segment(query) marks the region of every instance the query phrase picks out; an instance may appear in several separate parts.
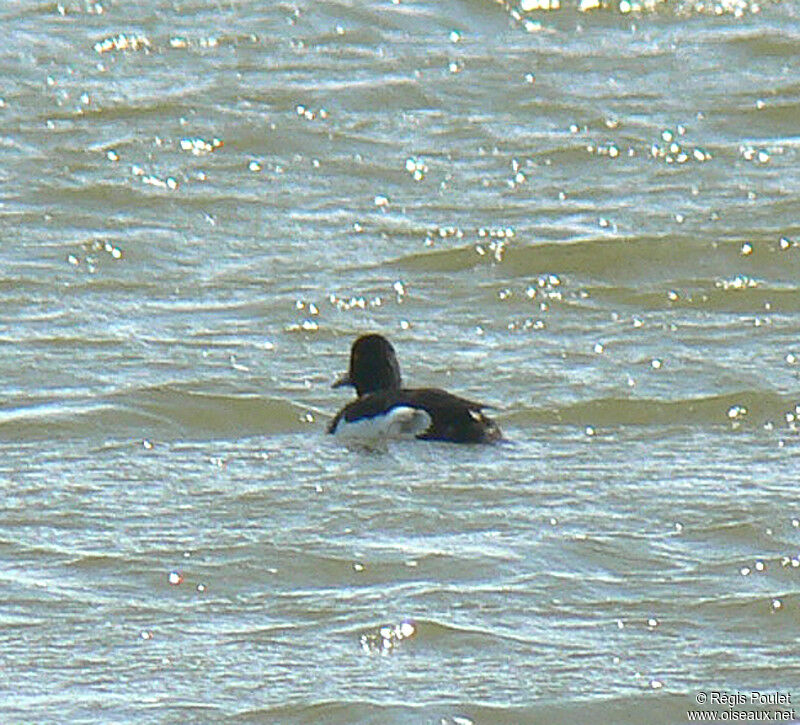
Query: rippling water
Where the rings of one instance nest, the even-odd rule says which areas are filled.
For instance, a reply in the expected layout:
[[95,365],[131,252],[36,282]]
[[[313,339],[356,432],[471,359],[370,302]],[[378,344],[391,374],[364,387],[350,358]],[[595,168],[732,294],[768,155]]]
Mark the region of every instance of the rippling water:
[[[683,723],[699,691],[791,690],[800,675],[795,656],[800,598],[800,502],[796,496],[800,365],[800,133],[799,11],[796,2],[596,0],[263,3],[249,0],[5,2],[0,95],[0,382],[0,578],[3,722],[550,723]],[[365,330],[391,337],[409,383],[436,385],[489,403],[510,441],[486,448],[421,442],[375,451],[350,450],[324,436],[324,424],[349,397],[329,385],[347,365],[349,344]]]

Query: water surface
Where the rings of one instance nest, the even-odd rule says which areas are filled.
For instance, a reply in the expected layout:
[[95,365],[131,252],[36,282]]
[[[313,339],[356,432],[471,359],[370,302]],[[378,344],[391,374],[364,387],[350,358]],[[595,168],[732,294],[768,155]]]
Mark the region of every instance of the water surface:
[[[69,0],[56,3],[10,2],[0,10],[6,41],[0,51],[0,450],[0,616],[3,671],[0,708],[7,722],[682,723],[700,691],[791,690],[796,681],[800,507],[796,491],[800,297],[798,9],[793,2],[538,3],[471,2],[92,2]],[[486,448],[422,442],[369,451],[344,448],[324,434],[325,424],[351,393],[329,387],[346,366],[351,340],[367,330],[392,338],[408,383],[440,386],[489,404],[510,441]]]

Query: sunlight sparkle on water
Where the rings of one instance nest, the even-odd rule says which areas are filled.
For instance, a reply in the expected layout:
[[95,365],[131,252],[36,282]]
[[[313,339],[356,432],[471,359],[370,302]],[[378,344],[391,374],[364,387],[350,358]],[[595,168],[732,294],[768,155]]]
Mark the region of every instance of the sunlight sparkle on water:
[[140,178],[142,183],[162,189],[176,190],[179,185],[177,181],[174,177],[167,177],[165,180],[150,174],[147,174],[143,168],[137,165],[132,165],[131,170],[133,175]]
[[530,12],[538,10],[546,11],[558,9],[560,8],[560,0],[521,0],[520,7],[523,12]]
[[427,165],[421,160],[409,157],[405,162],[405,170],[410,173],[415,181],[421,181],[428,170]]
[[739,147],[739,151],[743,159],[762,165],[769,163],[770,159],[770,153],[765,149],[758,149],[751,146],[745,146],[743,145]]
[[[701,163],[711,160],[711,154],[699,147],[692,148],[684,139],[676,140],[676,135],[671,129],[664,129],[660,135],[660,143],[652,143],[650,147],[650,156],[655,159],[663,161],[668,164],[684,164],[692,160]],[[685,136],[686,128],[679,124],[677,128],[677,136]]]
[[220,139],[214,137],[211,141],[207,141],[199,137],[193,138],[182,138],[179,143],[181,150],[188,151],[197,156],[211,153],[224,145]]
[[417,628],[414,622],[406,620],[396,625],[383,625],[376,632],[372,632],[361,635],[360,640],[360,644],[363,651],[367,653],[377,653],[386,654],[399,645],[401,641],[411,638],[417,633]]
[[457,715],[453,715],[449,721],[447,718],[442,718],[439,725],[475,725],[475,721],[465,716]]
[[743,406],[739,405],[734,405],[729,408],[727,412],[728,418],[733,419],[741,418],[747,415],[747,408]]
[[715,282],[715,286],[724,290],[740,290],[757,287],[758,284],[756,280],[746,275],[738,275],[730,280],[720,280]]
[[96,52],[101,54],[113,51],[137,51],[142,50],[147,51],[151,46],[150,42],[146,36],[138,34],[128,35],[121,33],[121,34],[107,38],[95,44],[93,47]]

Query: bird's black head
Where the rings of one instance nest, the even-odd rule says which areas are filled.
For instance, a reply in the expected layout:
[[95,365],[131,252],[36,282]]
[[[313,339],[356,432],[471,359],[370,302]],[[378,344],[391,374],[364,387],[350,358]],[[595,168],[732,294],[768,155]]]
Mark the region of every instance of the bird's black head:
[[369,334],[359,338],[352,344],[349,370],[347,374],[335,382],[333,387],[339,387],[349,385],[355,387],[358,396],[384,389],[399,389],[401,385],[401,375],[394,349],[390,342],[380,335],[376,334]]

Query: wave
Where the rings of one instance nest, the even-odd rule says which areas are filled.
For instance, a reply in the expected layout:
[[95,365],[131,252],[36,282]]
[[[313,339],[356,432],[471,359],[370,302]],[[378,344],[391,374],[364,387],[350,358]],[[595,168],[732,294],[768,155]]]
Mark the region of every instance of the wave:
[[386,724],[415,722],[468,723],[495,723],[499,725],[520,725],[546,722],[554,725],[596,722],[647,722],[656,725],[675,725],[686,721],[686,709],[691,706],[689,697],[675,694],[651,694],[645,698],[639,691],[627,697],[580,700],[545,700],[531,705],[494,705],[486,703],[460,701],[455,697],[436,702],[411,704],[403,702],[387,704],[366,699],[326,700],[315,702],[304,702],[240,711],[234,718],[236,722],[270,722],[293,723],[324,722],[332,725],[336,723],[376,723]]
[[[523,244],[514,239],[503,243],[502,249],[492,248],[492,240],[476,238],[476,243],[432,251],[414,253],[397,258],[388,264],[412,271],[437,273],[468,271],[480,266],[489,265],[496,267],[510,277],[533,277],[546,273],[555,273],[639,287],[643,284],[679,281],[686,283],[699,280],[717,280],[735,279],[743,274],[742,245],[747,239],[737,237],[712,243],[689,236],[671,235],[580,239]],[[792,281],[800,271],[800,260],[780,252],[777,233],[774,239],[762,242],[766,252],[757,259],[749,260],[746,268],[749,279],[774,278],[783,282],[780,286],[797,290]]]
[[8,440],[34,440],[56,438],[134,438],[168,440],[183,438],[222,438],[299,432],[307,423],[303,421],[309,409],[287,400],[257,396],[239,396],[198,392],[184,387],[167,385],[102,396],[66,401],[56,401],[21,407],[0,408],[0,436]]
[[625,426],[697,426],[741,424],[760,425],[770,422],[784,421],[787,413],[794,413],[794,407],[798,401],[798,396],[783,395],[770,391],[745,390],[738,392],[676,400],[643,399],[608,397],[579,402],[560,407],[544,408],[530,408],[509,413],[498,417],[504,424],[517,426],[565,424],[570,425],[587,425],[608,427]]
[[[110,395],[73,400],[48,402],[25,406],[0,408],[0,437],[20,442],[55,438],[154,439],[158,440],[239,438],[260,435],[277,435],[299,432],[324,415],[307,406],[279,398],[208,393],[167,385]],[[549,407],[530,407],[497,414],[497,418],[505,428],[547,425],[601,426],[607,428],[625,426],[751,426],[768,424],[785,425],[786,415],[795,415],[800,396],[757,390],[742,391],[678,400],[608,397]]]

